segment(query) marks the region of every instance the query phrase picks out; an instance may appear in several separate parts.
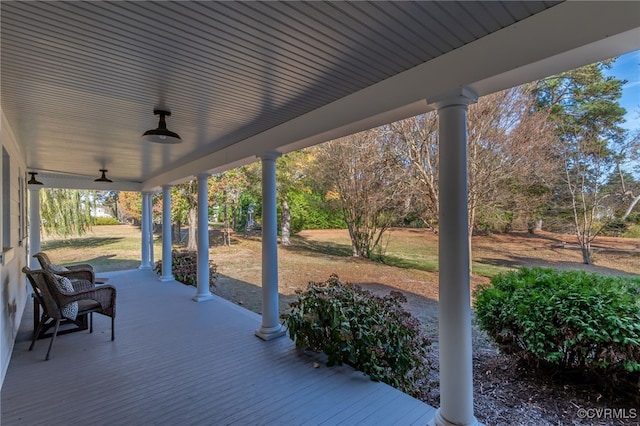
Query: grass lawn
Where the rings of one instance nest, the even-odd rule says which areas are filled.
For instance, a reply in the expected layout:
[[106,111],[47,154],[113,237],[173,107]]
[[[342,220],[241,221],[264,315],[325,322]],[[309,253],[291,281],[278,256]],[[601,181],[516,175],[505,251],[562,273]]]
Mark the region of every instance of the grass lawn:
[[[422,322],[429,337],[437,342],[438,302],[438,236],[429,230],[411,229],[394,229],[387,235],[379,262],[353,257],[347,230],[305,230],[291,238],[292,246],[278,248],[280,311],[286,312],[290,301],[296,299],[296,291],[305,289],[308,281],[323,281],[335,272],[343,282],[352,282],[379,294],[398,289],[409,299],[406,308]],[[477,417],[484,423],[499,426],[527,425],[588,424],[579,422],[576,413],[577,408],[630,407],[631,401],[618,401],[601,398],[600,391],[587,386],[550,383],[533,379],[503,355],[473,326],[474,361],[474,403]],[[605,274],[640,275],[640,239],[626,238],[597,238],[594,256],[596,265],[583,265],[580,252],[572,243],[576,237],[542,232],[535,235],[516,233],[474,237],[472,289],[488,281],[495,274],[524,266],[544,266],[565,269],[578,269]],[[126,225],[107,225],[95,227],[83,237],[43,240],[42,250],[47,252],[55,264],[91,263],[99,272],[138,268],[140,262],[140,228]],[[233,235],[231,246],[223,246],[220,230],[212,230],[210,241],[210,257],[217,265],[219,275],[214,293],[256,312],[261,313],[261,235]],[[437,369],[427,380],[431,389],[424,401],[434,406],[439,404]],[[156,261],[161,257],[161,243],[157,235],[154,250]],[[437,343],[432,354],[434,367],[438,364]],[[597,424],[607,425],[622,424],[612,421]]]
[[[50,236],[42,239],[41,250],[47,252],[53,262],[59,264],[90,263],[97,272],[103,272],[134,269],[139,268],[141,256],[141,232],[139,228],[131,225],[106,225],[102,226],[95,226],[89,231],[85,235],[65,238]],[[161,255],[161,242],[156,236],[154,246],[154,254],[157,260]]]
[[[598,238],[594,256],[596,265],[582,265],[579,251],[560,248],[561,242],[570,241],[572,236],[544,233],[534,236],[516,233],[503,235],[473,237],[473,275],[488,277],[523,266],[545,266],[582,269],[605,273],[640,274],[640,239],[626,238]],[[91,263],[98,272],[132,269],[139,267],[141,247],[140,228],[129,225],[106,225],[93,227],[86,235],[64,238],[49,236],[42,239],[41,248],[48,253],[54,262],[64,264]],[[438,272],[438,236],[424,229],[392,229],[383,239],[383,249],[376,256],[378,263],[405,270]],[[347,263],[352,262],[350,242],[347,230],[310,230],[301,232],[291,238],[292,246],[281,249],[280,262],[286,267],[288,257],[302,256],[305,264],[327,260],[349,259]],[[227,260],[227,253],[251,252],[251,259],[260,256],[259,236],[244,238],[238,235],[233,236],[231,248],[222,246],[219,231],[212,231],[210,245],[212,258]],[[154,259],[160,259],[162,247],[161,237],[156,235],[154,239]],[[604,246],[620,250],[611,252],[599,250]],[[308,278],[321,280],[327,277]],[[225,262],[218,262],[221,267]]]

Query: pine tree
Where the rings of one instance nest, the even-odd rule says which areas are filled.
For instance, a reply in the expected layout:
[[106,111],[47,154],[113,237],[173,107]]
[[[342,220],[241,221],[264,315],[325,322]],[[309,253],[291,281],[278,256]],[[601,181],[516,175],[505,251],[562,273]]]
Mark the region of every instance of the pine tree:
[[625,137],[624,130],[619,126],[624,120],[625,110],[619,103],[624,82],[613,77],[605,77],[602,71],[611,67],[613,60],[593,64],[557,75],[538,82],[536,90],[537,98],[537,109],[547,111],[549,119],[554,124],[557,140],[556,151],[564,164],[564,180],[566,184],[564,190],[558,193],[558,197],[571,213],[576,236],[580,245],[585,265],[592,263],[591,254],[591,243],[604,230],[603,221],[602,201],[606,194],[602,190],[616,164],[616,156],[611,147]]

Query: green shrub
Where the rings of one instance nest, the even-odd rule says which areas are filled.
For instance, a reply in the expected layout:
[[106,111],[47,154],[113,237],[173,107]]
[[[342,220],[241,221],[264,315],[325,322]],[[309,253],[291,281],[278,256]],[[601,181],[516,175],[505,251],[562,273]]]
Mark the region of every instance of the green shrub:
[[627,218],[627,222],[631,224],[640,225],[640,212],[636,213],[631,213]]
[[625,233],[628,227],[627,223],[620,219],[617,218],[608,220],[603,223],[595,223],[596,230],[599,225],[602,227],[600,234],[604,236],[620,237]]
[[501,347],[505,353],[514,355],[534,367],[549,367],[563,371],[580,371],[594,377],[611,379],[611,385],[618,379],[631,375],[635,378],[640,369],[640,279],[603,276],[577,271],[561,271],[542,268],[524,269],[494,277],[491,285],[480,288],[476,293],[475,310],[479,324]]
[[622,236],[626,238],[640,238],[640,225],[638,224],[632,224],[628,226],[626,230]]
[[95,226],[108,225],[120,225],[120,223],[116,218],[110,217],[95,217],[94,220],[94,224]]
[[[187,285],[197,286],[197,252],[192,250],[172,250],[172,273],[175,279],[180,282]],[[218,277],[217,270],[217,265],[211,260],[209,260],[209,280],[210,286],[214,285]],[[157,260],[155,266],[155,270],[160,276],[162,273],[162,260]]]
[[430,364],[426,357],[431,342],[422,334],[420,322],[403,309],[400,304],[407,301],[400,292],[393,292],[382,298],[357,286],[341,283],[336,275],[332,275],[327,281],[319,283],[311,282],[305,293],[299,292],[298,300],[291,303],[291,313],[284,316],[291,339],[295,341],[296,346],[324,352],[328,357],[327,365],[346,363],[368,375],[374,380],[384,382],[417,397]]

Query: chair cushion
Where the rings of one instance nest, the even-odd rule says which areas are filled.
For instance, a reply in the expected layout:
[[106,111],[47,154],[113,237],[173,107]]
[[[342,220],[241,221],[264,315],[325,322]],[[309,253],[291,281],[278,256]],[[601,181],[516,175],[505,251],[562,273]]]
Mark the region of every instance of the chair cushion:
[[62,266],[51,264],[50,263],[49,268],[53,273],[67,272],[70,270],[67,268]]
[[[64,317],[72,320],[76,319],[78,312],[78,305],[77,300],[76,302],[72,302],[65,306],[60,309],[61,313]],[[61,291],[67,293],[74,293],[75,291],[71,282],[68,278],[56,275],[55,276],[56,280],[56,284]]]

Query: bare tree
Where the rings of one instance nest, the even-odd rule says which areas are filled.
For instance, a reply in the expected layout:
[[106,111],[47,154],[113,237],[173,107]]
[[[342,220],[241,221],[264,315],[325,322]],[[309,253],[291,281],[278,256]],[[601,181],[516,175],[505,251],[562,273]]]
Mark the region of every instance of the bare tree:
[[469,234],[480,228],[508,231],[517,217],[526,223],[528,229],[532,232],[536,221],[540,217],[542,207],[550,196],[557,178],[558,162],[552,149],[554,139],[545,114],[533,111],[534,99],[528,86],[521,86],[482,97],[477,104],[469,106],[468,131],[469,191]]
[[[560,181],[558,177],[561,169],[561,163],[553,149],[555,139],[552,126],[547,122],[547,113],[537,112],[533,108],[535,100],[532,95],[530,86],[522,86],[494,94],[494,99],[487,99],[501,105],[498,111],[502,118],[498,122],[499,133],[496,135],[499,145],[491,150],[490,158],[495,151],[500,160],[489,182],[494,191],[491,198],[484,199],[482,206],[477,206],[480,211],[480,219],[497,229],[509,231],[514,223],[518,223],[520,227],[525,226],[531,234],[540,226],[542,216],[553,193],[553,189]],[[492,220],[491,213],[487,214],[485,206],[495,213]],[[486,189],[481,189],[481,194],[487,194]]]
[[375,250],[380,248],[381,238],[386,230],[396,222],[404,204],[405,186],[403,171],[400,163],[392,150],[386,132],[381,128],[363,132],[323,144],[318,149],[316,179],[324,180],[328,198],[335,198],[347,224],[351,240],[353,256],[371,257]]
[[398,156],[405,159],[406,177],[410,187],[414,189],[407,194],[408,209],[422,220],[425,225],[433,229],[438,220],[439,204],[438,171],[439,171],[437,114],[432,112],[391,123],[385,127]]
[[[617,204],[624,207],[624,211],[621,216],[621,221],[625,222],[640,200],[640,182],[629,173],[623,170],[624,164],[628,165],[635,164],[636,172],[640,173],[640,130],[637,130],[632,136],[628,136],[617,141],[619,143],[614,144],[615,152],[616,172],[619,182],[619,189],[616,194]],[[637,114],[640,115],[640,110]]]
[[[483,97],[469,108],[468,116],[469,242],[469,250],[471,250],[471,236],[476,229],[483,228],[509,230],[515,217],[519,216],[530,226],[539,217],[546,198],[550,196],[557,170],[551,149],[553,138],[546,121],[546,114],[532,112],[534,100],[528,88],[518,87]],[[414,190],[410,197],[412,207],[423,210],[422,216],[427,224],[437,221],[439,196],[438,183],[438,150],[439,144],[436,112],[432,112],[390,124],[386,128],[392,136],[398,155],[403,158],[407,178]]]

